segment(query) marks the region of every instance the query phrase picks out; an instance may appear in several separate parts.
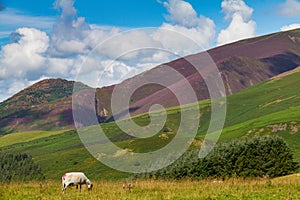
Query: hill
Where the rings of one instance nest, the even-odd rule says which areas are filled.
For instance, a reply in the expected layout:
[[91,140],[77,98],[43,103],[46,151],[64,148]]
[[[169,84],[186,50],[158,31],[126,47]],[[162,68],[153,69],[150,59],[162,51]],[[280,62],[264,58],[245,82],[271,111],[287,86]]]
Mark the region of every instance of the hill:
[[[40,130],[49,130],[73,128],[73,119],[71,109],[72,96],[74,81],[69,81],[61,79],[45,79],[23,90],[0,104],[0,135],[2,134],[19,131]],[[87,89],[89,87],[81,83],[77,83],[79,89]]]
[[[228,108],[225,126],[219,140],[221,142],[227,142],[233,139],[241,139],[247,137],[252,137],[258,135],[279,135],[285,139],[294,152],[295,159],[300,161],[300,149],[299,145],[300,139],[300,89],[298,86],[300,82],[300,73],[298,69],[282,75],[275,77],[244,90],[240,92],[229,96],[227,100]],[[80,170],[85,171],[87,175],[91,176],[95,179],[116,179],[128,177],[128,174],[118,172],[103,165],[90,155],[81,142],[78,135],[75,130],[70,130],[61,132],[50,132],[38,138],[33,138],[32,133],[17,133],[24,139],[14,142],[14,134],[10,134],[5,136],[0,137],[0,141],[3,139],[10,142],[6,145],[1,143],[0,148],[0,152],[25,152],[31,155],[42,169],[47,178],[58,179],[66,171]],[[123,148],[130,149],[135,152],[148,152],[163,147],[171,141],[180,119],[180,109],[177,107],[167,109],[168,117],[167,124],[158,134],[152,137],[144,139],[136,139],[125,135],[117,126],[114,122],[101,124],[102,129],[105,130],[106,135],[117,145]],[[197,136],[192,144],[191,149],[199,148],[208,128],[208,122],[210,119],[210,100],[207,100],[199,102],[202,116]],[[133,119],[140,124],[145,124],[149,123],[148,114],[143,114]],[[101,146],[105,149],[105,143]],[[90,127],[91,132],[94,127]]]
[[[227,95],[233,94],[275,76],[293,69],[300,65],[300,29],[291,31],[282,32],[260,37],[245,40],[212,49],[207,52],[216,64],[221,74],[226,89]],[[124,95],[133,87],[140,86],[140,84],[149,80],[158,80],[170,79],[166,87],[156,84],[149,84],[139,87],[133,94],[130,99],[130,112],[131,116],[135,116],[148,112],[150,107],[154,104],[160,104],[168,108],[173,107],[178,105],[175,95],[171,92],[169,88],[176,88],[177,91],[184,91],[186,84],[183,79],[187,80],[190,84],[195,92],[198,100],[202,100],[210,98],[207,88],[202,76],[213,73],[208,66],[202,66],[207,69],[201,76],[187,60],[200,64],[205,53],[204,52],[188,56],[156,67],[116,85],[96,89],[96,95],[95,104],[99,122],[105,122],[113,120],[111,117],[111,98],[113,90],[116,86],[124,88]],[[74,128],[72,113],[72,94],[74,82],[60,79],[48,79],[35,84],[20,92],[4,102],[0,103],[0,135],[20,131],[43,130],[61,130]],[[182,76],[181,78],[171,76],[166,66],[179,72]],[[77,89],[87,89],[88,87],[80,83],[76,84]]]

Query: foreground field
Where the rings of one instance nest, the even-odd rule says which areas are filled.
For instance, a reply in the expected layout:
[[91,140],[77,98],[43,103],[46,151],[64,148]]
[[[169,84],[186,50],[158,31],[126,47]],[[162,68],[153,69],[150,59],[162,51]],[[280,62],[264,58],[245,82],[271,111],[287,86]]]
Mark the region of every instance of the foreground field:
[[62,195],[61,192],[61,183],[57,181],[49,181],[38,183],[17,184],[15,183],[7,185],[0,184],[0,200],[13,199],[97,199],[101,200],[132,199],[175,199],[248,199],[272,199],[276,200],[283,199],[299,199],[300,195],[300,176],[298,175],[289,176],[270,180],[262,179],[250,180],[232,179],[224,181],[209,180],[197,181],[165,181],[143,180],[133,181],[133,190],[130,194],[127,190],[122,189],[123,182],[119,181],[102,181],[94,182],[94,187],[92,192],[88,192],[85,186],[83,187],[82,192],[76,192],[76,188],[68,188],[66,194]]

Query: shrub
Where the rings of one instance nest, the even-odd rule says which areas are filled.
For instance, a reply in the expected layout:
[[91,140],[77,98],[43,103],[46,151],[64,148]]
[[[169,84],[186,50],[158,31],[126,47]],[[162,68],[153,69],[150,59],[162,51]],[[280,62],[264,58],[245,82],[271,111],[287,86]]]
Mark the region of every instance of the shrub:
[[142,176],[158,178],[177,179],[188,178],[229,177],[275,177],[290,174],[296,171],[299,165],[293,161],[293,155],[291,150],[283,139],[277,136],[263,136],[244,140],[239,140],[224,144],[217,145],[204,159],[198,159],[198,151],[191,151],[186,153],[171,165],[163,169]]
[[281,137],[275,136],[270,137],[266,136],[256,137],[240,141],[235,141],[228,144],[219,145],[204,159],[207,164],[206,167],[206,171],[208,171],[210,176],[225,177],[239,176],[240,177],[273,177],[285,175],[292,173],[296,170],[298,166],[293,160],[293,155],[291,150],[286,143]]
[[0,182],[21,181],[21,182],[25,181],[40,180],[44,179],[44,175],[42,174],[41,169],[37,164],[33,162],[32,157],[27,154],[23,153],[17,153],[15,154],[0,154],[0,171],[1,169],[0,178]]

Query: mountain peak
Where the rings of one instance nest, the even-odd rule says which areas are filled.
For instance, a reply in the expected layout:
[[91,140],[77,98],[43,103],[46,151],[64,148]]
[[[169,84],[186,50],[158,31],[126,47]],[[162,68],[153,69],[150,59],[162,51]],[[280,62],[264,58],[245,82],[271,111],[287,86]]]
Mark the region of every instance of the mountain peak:
[[58,98],[68,97],[68,96],[72,95],[74,81],[69,81],[62,79],[44,79],[26,88],[5,101],[3,103],[7,105],[9,105],[13,107],[20,107],[18,106],[24,107],[41,104],[51,101]]
[[[64,128],[73,128],[73,121],[71,109],[71,97],[73,93],[73,86],[75,82],[58,78],[56,79],[44,79],[26,88],[0,104],[0,131],[6,133],[17,130],[44,130]],[[81,83],[78,83],[83,90],[89,87]],[[44,122],[31,123],[39,120]],[[30,126],[29,124],[34,124]]]

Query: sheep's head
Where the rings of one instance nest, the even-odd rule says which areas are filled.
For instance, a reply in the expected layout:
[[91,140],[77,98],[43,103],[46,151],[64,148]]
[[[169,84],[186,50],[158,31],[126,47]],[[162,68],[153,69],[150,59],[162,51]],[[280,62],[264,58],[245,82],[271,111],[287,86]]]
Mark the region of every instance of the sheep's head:
[[93,186],[93,184],[89,184],[91,185],[88,185],[88,189],[89,191],[92,190]]
[[92,190],[93,185],[88,179],[86,183],[89,191]]

